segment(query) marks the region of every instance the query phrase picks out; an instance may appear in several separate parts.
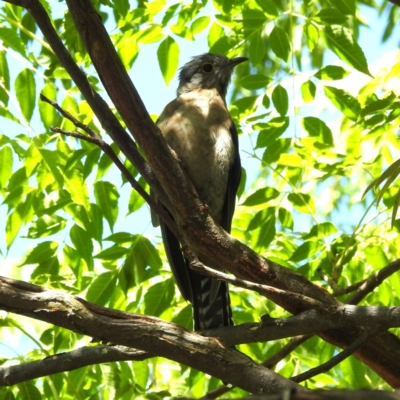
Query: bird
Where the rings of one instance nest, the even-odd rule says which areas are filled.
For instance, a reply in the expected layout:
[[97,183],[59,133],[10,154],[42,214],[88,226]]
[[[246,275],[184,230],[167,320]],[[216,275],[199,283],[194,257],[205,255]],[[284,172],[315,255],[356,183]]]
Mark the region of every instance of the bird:
[[[227,108],[226,99],[227,90],[235,67],[248,59],[244,57],[229,58],[223,55],[211,53],[206,53],[194,57],[180,69],[177,97],[165,107],[156,123],[170,148],[176,153],[193,184],[200,199],[208,208],[214,221],[230,234],[237,193],[241,178],[241,164],[239,150],[237,129]],[[162,238],[168,261],[180,292],[184,298],[192,304],[195,331],[233,325],[228,287],[226,283],[196,272],[189,268],[189,262],[185,258],[178,240],[162,220],[158,220],[161,228]],[[212,264],[212,260],[205,260],[200,257],[200,261],[206,264]],[[157,225],[157,218],[153,218],[153,224]]]

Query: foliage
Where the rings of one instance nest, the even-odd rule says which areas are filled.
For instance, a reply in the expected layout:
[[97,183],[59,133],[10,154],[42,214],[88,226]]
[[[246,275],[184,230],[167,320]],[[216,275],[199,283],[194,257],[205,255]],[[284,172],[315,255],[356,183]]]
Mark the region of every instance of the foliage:
[[[354,284],[399,257],[399,219],[390,220],[391,210],[398,207],[398,171],[400,104],[399,93],[400,53],[385,54],[382,63],[367,60],[360,45],[366,24],[364,13],[370,15],[370,30],[379,27],[378,13],[395,22],[396,8],[369,0],[360,1],[302,0],[203,1],[194,3],[157,1],[139,2],[139,7],[127,0],[99,0],[95,2],[126,69],[131,69],[144,45],[156,43],[160,70],[167,85],[185,60],[179,59],[181,43],[206,35],[210,52],[248,55],[250,63],[238,67],[229,108],[241,133],[240,140],[246,175],[233,226],[233,235],[261,254],[295,270],[327,289]],[[0,10],[0,117],[0,192],[6,217],[0,250],[5,258],[29,240],[29,248],[8,273],[12,276],[85,297],[88,301],[118,309],[153,315],[191,327],[190,308],[183,300],[172,281],[159,238],[142,232],[132,232],[129,225],[117,230],[124,216],[143,218],[144,200],[133,190],[128,200],[120,195],[126,182],[116,171],[109,158],[90,144],[49,132],[52,125],[71,131],[76,128],[47,104],[37,100],[41,92],[107,139],[93,113],[62,68],[27,11],[4,2]],[[159,357],[148,361],[93,366],[0,390],[3,398],[80,398],[163,398],[169,394],[200,396],[219,385],[218,380]],[[29,350],[22,356],[8,356],[2,362],[26,361],[73,349],[90,339],[7,314],[2,321],[2,343],[12,331]],[[386,387],[384,381],[352,357],[333,370],[307,381],[308,387]],[[58,4],[42,0],[64,42],[93,85],[101,87],[68,13]],[[336,349],[318,338],[312,338],[275,367],[277,372],[288,377],[314,367],[329,359]],[[271,302],[241,289],[231,288],[235,323],[258,321],[263,314],[281,318],[285,313]],[[392,306],[400,304],[395,294],[399,278],[394,275],[366,298],[365,304]],[[279,349],[285,341],[239,346],[241,350],[260,363]],[[382,201],[378,206],[371,191],[362,197],[369,184],[380,176],[388,182],[378,196]],[[396,24],[390,23],[383,34],[386,41],[395,35]],[[236,388],[231,394],[232,398],[244,394]],[[27,345],[27,338],[34,340],[36,346]]]

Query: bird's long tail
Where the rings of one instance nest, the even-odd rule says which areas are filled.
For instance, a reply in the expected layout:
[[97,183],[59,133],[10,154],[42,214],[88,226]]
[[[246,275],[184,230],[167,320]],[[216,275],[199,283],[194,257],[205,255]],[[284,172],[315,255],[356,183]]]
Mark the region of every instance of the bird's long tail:
[[219,287],[216,294],[212,294],[212,287],[215,286],[215,279],[202,275],[190,270],[190,276],[192,285],[193,297],[192,307],[193,305],[194,327],[195,330],[213,329],[225,326],[233,325],[228,286],[226,282],[218,282]]

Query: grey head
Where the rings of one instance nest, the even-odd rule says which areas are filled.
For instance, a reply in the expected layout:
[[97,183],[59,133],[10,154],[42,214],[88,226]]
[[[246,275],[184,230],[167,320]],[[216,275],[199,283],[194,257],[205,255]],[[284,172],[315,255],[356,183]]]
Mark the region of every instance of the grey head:
[[230,59],[220,54],[206,53],[195,57],[181,68],[179,78],[178,94],[190,91],[196,89],[209,89],[216,88],[221,96],[225,98],[234,67],[243,62],[248,60],[248,58],[240,57]]

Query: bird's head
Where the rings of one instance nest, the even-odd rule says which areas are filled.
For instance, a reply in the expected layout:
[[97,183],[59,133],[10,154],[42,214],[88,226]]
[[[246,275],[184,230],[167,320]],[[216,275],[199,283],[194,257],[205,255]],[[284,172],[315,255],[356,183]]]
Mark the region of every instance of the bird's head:
[[216,88],[224,99],[225,97],[234,67],[248,59],[244,57],[239,57],[230,59],[220,54],[206,53],[195,57],[181,68],[179,78],[178,94],[200,88],[203,89],[209,89]]

